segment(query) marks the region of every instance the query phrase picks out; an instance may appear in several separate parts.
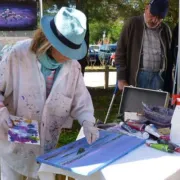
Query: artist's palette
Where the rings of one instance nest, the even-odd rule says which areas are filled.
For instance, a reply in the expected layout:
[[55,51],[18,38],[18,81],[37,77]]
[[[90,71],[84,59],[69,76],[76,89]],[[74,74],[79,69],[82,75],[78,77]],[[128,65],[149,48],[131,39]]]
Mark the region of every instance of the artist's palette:
[[37,159],[38,162],[43,163],[57,167],[74,172],[75,173],[87,176],[103,168],[133,150],[144,143],[145,141],[141,139],[139,139],[135,137],[104,131],[100,131],[100,137],[97,141],[90,145],[87,142],[85,138],[83,138],[77,141],[71,143],[67,145],[40,156]]
[[35,144],[40,145],[40,141],[38,129],[38,122],[36,120],[32,120],[23,118],[21,118],[14,116],[9,117],[12,119],[14,126],[8,130],[8,141],[18,143],[31,144]]

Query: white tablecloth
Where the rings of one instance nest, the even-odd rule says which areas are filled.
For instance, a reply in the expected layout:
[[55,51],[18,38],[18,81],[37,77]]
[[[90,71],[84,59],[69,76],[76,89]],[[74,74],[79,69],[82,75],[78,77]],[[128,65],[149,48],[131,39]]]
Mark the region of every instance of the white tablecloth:
[[[66,171],[62,169],[47,165],[42,164],[39,170],[39,174],[40,180],[54,180],[54,174],[63,174],[76,179],[77,180],[180,180],[180,153],[174,153],[172,154],[160,151],[146,146],[147,145],[143,145],[138,148],[123,157],[101,170],[95,173],[90,176],[84,176],[73,173],[69,171]],[[82,129],[78,137],[82,137]],[[112,152],[113,154],[113,149]]]

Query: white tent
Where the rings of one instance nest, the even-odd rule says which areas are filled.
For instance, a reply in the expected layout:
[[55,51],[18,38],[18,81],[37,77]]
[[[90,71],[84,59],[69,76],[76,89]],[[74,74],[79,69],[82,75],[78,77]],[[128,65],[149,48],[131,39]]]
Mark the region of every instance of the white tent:
[[[178,51],[177,64],[178,68],[177,81],[177,94],[180,94],[180,46],[178,46]],[[180,44],[180,22],[179,24],[179,30],[178,34],[179,32],[178,39],[178,44]],[[180,0],[179,2],[179,11],[180,9]],[[180,18],[180,10],[179,12],[179,20]]]

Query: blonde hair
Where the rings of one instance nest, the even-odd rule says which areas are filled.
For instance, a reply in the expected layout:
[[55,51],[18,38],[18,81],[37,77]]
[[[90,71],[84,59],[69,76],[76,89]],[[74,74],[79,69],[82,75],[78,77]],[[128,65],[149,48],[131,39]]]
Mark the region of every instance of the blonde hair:
[[41,54],[45,53],[50,49],[51,49],[52,46],[50,42],[48,41],[41,28],[40,28],[36,30],[33,37],[32,43],[30,48],[32,52],[33,52],[38,55]]

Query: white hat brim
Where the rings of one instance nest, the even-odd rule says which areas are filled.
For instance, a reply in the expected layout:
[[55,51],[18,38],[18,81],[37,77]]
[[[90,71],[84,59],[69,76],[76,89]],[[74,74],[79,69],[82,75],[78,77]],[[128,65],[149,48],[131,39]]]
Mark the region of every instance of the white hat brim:
[[79,60],[83,58],[84,58],[87,53],[87,46],[85,41],[82,42],[82,44],[79,49],[73,49],[67,46],[60,41],[53,32],[50,25],[50,21],[54,18],[51,16],[43,16],[41,20],[41,27],[45,35],[48,40],[56,50],[60,52],[63,55],[71,59],[74,59]]

